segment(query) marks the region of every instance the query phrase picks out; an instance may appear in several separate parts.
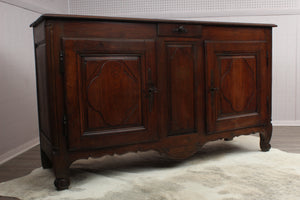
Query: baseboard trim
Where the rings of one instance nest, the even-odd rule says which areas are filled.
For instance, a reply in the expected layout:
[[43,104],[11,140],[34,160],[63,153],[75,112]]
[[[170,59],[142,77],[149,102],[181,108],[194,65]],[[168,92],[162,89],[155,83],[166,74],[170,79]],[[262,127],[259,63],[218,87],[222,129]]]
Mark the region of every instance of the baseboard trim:
[[26,143],[19,146],[1,155],[0,156],[0,164],[2,164],[15,157],[25,152],[35,146],[39,144],[39,139],[38,137],[26,142]]
[[273,126],[300,126],[300,120],[296,120],[294,121],[272,121]]

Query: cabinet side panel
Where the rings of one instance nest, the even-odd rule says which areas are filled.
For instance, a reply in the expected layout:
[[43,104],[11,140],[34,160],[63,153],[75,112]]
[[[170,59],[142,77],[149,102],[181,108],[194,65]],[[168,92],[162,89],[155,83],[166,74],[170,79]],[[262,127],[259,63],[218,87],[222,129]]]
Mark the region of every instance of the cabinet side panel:
[[35,46],[36,68],[36,75],[37,91],[39,119],[39,128],[41,136],[41,138],[46,138],[46,140],[51,141],[51,137],[50,135],[51,131],[50,128],[49,107],[48,92],[47,76],[46,47],[45,38],[44,23],[42,23],[38,26],[33,29],[34,35]]
[[268,28],[264,30],[266,31],[265,32],[267,41],[267,53],[268,51],[267,58],[267,72],[268,78],[267,95],[267,105],[268,117],[268,121],[271,122],[272,120],[272,28]]
[[45,42],[45,22],[43,22],[38,25],[39,26],[34,27],[33,31],[34,35],[34,40],[35,44],[39,44],[40,43]]
[[38,100],[39,120],[40,131],[42,135],[43,133],[50,141],[50,130],[49,115],[49,111],[48,104],[49,106],[47,91],[47,86],[46,59],[46,44],[44,43],[39,45],[36,48],[36,66],[37,90]]

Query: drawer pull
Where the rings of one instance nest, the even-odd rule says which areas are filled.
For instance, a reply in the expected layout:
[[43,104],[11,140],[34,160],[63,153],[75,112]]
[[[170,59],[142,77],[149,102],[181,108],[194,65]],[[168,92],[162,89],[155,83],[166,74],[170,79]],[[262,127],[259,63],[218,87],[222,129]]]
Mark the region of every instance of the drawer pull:
[[181,25],[177,28],[173,29],[173,32],[182,33],[187,33],[188,32],[186,28],[183,26]]

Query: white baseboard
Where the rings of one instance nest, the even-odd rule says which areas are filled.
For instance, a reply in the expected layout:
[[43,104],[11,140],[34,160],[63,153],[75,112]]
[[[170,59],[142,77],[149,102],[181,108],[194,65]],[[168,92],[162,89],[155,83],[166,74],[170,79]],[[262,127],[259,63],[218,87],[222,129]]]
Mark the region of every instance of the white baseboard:
[[35,138],[30,141],[26,142],[26,143],[19,146],[1,155],[0,156],[0,164],[2,164],[7,161],[25,152],[35,146],[39,144],[39,137]]
[[275,126],[300,126],[300,120],[296,120],[292,121],[272,121],[272,125]]

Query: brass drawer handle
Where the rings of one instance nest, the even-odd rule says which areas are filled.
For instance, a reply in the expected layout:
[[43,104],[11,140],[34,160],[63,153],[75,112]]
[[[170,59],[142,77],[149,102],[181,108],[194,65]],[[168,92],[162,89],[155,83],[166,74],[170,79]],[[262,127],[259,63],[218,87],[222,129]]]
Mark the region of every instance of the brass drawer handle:
[[177,28],[173,29],[173,32],[182,33],[187,33],[188,32],[186,28],[182,25],[181,25]]

